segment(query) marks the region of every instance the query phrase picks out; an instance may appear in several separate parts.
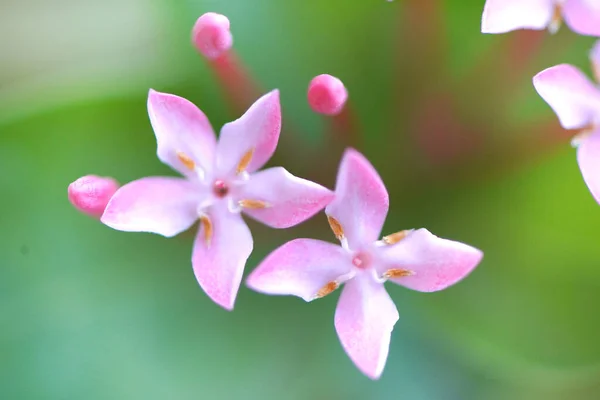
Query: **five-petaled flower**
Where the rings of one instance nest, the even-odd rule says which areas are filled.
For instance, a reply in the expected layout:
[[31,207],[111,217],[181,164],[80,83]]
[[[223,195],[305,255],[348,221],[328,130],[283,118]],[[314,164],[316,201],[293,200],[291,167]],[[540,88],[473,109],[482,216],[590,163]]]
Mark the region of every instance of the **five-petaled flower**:
[[503,33],[518,29],[547,29],[553,33],[558,30],[564,18],[568,26],[575,32],[583,35],[600,36],[600,2],[596,0],[487,0],[484,8],[482,20],[482,33]]
[[288,242],[271,253],[248,277],[247,285],[258,292],[277,295],[295,295],[309,301],[328,295],[345,282],[335,313],[335,327],[343,348],[359,369],[370,378],[377,379],[381,375],[387,358],[392,330],[399,317],[396,308],[382,284],[388,280],[414,290],[428,292],[441,290],[463,279],[482,259],[482,252],[465,244],[439,238],[424,229],[397,232],[378,240],[389,206],[387,190],[373,166],[357,151],[349,149],[344,154],[338,173],[334,199],[325,209],[331,227],[341,246],[313,239],[298,239]]
[[[562,126],[566,129],[573,129],[580,130],[571,143],[577,147],[577,159],[584,179],[594,198],[600,203],[600,87],[592,82],[576,67],[566,64],[562,64],[547,69],[536,75],[533,79],[534,86],[542,98],[547,102],[557,115]],[[600,40],[591,53],[592,62],[598,79],[600,79]]]
[[212,300],[226,309],[233,309],[246,261],[254,247],[250,231],[240,215],[241,211],[264,224],[276,228],[286,228],[305,221],[326,206],[334,196],[331,191],[315,183],[293,176],[283,168],[276,167],[257,172],[271,157],[278,143],[281,125],[281,117],[278,91],[273,91],[257,100],[242,117],[223,126],[218,142],[207,118],[194,104],[180,97],[150,90],[148,101],[148,111],[157,141],[157,155],[161,161],[183,174],[186,178],[166,177],[146,177],[126,184],[117,191],[108,204],[101,219],[103,223],[117,230],[155,233],[171,237],[189,228],[199,219],[200,227],[194,245],[192,259],[193,270],[200,285]]

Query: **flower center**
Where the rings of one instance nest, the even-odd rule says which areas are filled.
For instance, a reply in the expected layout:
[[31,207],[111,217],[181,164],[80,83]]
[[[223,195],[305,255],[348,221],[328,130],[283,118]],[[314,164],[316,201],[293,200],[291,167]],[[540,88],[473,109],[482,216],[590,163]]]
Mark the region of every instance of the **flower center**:
[[360,253],[356,253],[352,259],[352,264],[359,269],[363,270],[368,268],[370,267],[372,262],[372,258],[370,254],[365,252],[358,252]]
[[213,185],[213,191],[216,196],[220,198],[222,198],[226,196],[229,192],[229,187],[227,183],[224,181],[219,179],[215,181]]

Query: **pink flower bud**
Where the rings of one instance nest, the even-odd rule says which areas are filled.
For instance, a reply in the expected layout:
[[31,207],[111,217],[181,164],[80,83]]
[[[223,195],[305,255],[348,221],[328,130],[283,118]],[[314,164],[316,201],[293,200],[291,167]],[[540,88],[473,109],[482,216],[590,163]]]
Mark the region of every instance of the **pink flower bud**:
[[213,60],[219,57],[231,48],[233,43],[233,38],[230,31],[230,23],[227,17],[220,14],[209,12],[199,17],[194,26],[192,32],[192,42],[199,52],[209,60]]
[[68,186],[68,198],[72,205],[78,210],[83,213],[93,217],[98,218],[102,215],[106,206],[111,198],[118,189],[119,185],[114,179],[92,175],[88,175],[80,178],[75,181]]
[[343,109],[348,97],[348,93],[342,82],[338,78],[325,74],[314,77],[309,85],[308,92],[308,102],[313,111],[322,114],[332,116],[339,114]]

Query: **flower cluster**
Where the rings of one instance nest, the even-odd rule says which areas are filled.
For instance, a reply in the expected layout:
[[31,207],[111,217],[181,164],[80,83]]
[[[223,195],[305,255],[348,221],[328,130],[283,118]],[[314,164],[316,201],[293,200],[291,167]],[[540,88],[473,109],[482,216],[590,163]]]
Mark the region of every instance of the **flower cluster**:
[[[282,229],[300,224],[323,210],[339,245],[314,239],[295,239],[281,246],[265,258],[248,277],[247,286],[256,291],[273,295],[292,295],[311,301],[324,297],[343,285],[334,320],[335,328],[343,348],[359,369],[370,378],[377,379],[383,372],[398,311],[383,285],[388,281],[423,293],[442,290],[464,278],[480,263],[484,253],[469,245],[437,237],[425,229],[403,230],[380,237],[389,207],[389,197],[385,186],[372,164],[354,148],[347,148],[341,159],[334,192],[315,182],[294,176],[283,167],[272,167],[261,170],[275,152],[280,135],[282,120],[279,93],[276,89],[259,97],[257,86],[252,82],[233,51],[229,20],[223,15],[208,12],[198,19],[192,31],[192,41],[216,74],[236,110],[253,101],[240,118],[223,126],[218,138],[205,114],[189,101],[176,95],[150,90],[147,105],[149,117],[157,142],[157,158],[179,173],[182,177],[144,177],[119,187],[113,179],[91,175],[79,179],[69,186],[69,199],[76,208],[116,230],[132,232],[149,232],[171,238],[198,223],[198,231],[193,245],[191,264],[199,285],[215,303],[228,310],[233,310],[247,260],[253,249],[253,237],[241,214],[273,228]],[[343,127],[349,119],[348,92],[340,79],[324,73],[314,78],[308,86],[307,100],[313,110]]]

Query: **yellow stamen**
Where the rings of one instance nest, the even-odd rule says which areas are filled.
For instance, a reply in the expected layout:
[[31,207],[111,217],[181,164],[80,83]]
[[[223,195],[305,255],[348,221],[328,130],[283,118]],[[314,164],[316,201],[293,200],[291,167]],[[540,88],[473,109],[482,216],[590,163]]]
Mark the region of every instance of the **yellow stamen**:
[[195,164],[193,160],[188,156],[184,153],[179,151],[176,153],[179,160],[181,161],[184,166],[190,170],[194,170],[195,168]]
[[563,19],[562,16],[562,5],[560,4],[556,4],[555,6],[553,15],[551,20],[548,26],[548,31],[552,34],[553,34],[557,33],[560,28],[562,24]]
[[244,173],[252,160],[254,149],[251,149],[243,155],[237,167],[236,172],[238,174]]
[[411,231],[407,230],[403,230],[386,236],[382,239],[385,244],[390,245],[395,244],[399,242],[405,238],[409,233]]
[[240,200],[238,203],[241,207],[251,209],[262,209],[267,208],[271,206],[270,204],[264,201],[258,200],[246,199],[244,200]]
[[416,274],[412,271],[404,269],[388,269],[383,275],[383,277],[387,279],[392,278],[398,278],[410,276]]
[[590,123],[590,124],[583,128],[579,130],[571,140],[571,144],[573,147],[577,147],[594,132],[597,128],[593,123]]
[[339,286],[338,282],[332,281],[323,286],[316,294],[315,297],[317,298],[321,298],[327,295],[333,293],[331,292],[335,291]]
[[340,223],[335,218],[331,216],[327,216],[330,227],[334,234],[338,240],[342,240],[344,237],[344,232],[342,227]]
[[211,220],[206,216],[201,216],[200,218],[200,222],[204,230],[204,239],[207,246],[208,248],[210,245],[213,233],[213,228]]

